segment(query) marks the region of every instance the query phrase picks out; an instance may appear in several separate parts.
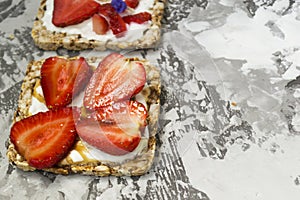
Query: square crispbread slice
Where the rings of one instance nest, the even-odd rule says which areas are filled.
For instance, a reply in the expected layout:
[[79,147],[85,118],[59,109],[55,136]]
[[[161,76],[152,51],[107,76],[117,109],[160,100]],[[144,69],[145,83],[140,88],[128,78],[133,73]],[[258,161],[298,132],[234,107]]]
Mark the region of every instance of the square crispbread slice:
[[[111,175],[118,176],[136,176],[144,174],[150,169],[154,158],[156,143],[155,137],[157,130],[157,126],[160,107],[160,74],[158,69],[145,60],[140,61],[144,63],[147,75],[146,74],[147,82],[143,89],[139,94],[145,101],[148,112],[147,122],[148,122],[147,128],[150,136],[144,142],[144,144],[138,153],[132,158],[121,161],[113,161],[92,159],[85,154],[81,154],[87,150],[79,137],[72,151],[78,151],[84,160],[78,161],[72,160],[70,156],[71,152],[62,160],[57,164],[54,167],[43,169],[43,171],[66,175],[71,174],[80,174],[100,176],[107,176]],[[28,64],[26,75],[23,81],[16,111],[14,117],[14,122],[21,120],[32,115],[30,112],[30,107],[33,101],[33,96],[43,103],[44,101],[42,94],[36,94],[36,88],[40,86],[40,70],[44,60],[37,61],[33,61]],[[28,165],[27,161],[17,152],[13,144],[9,142],[7,153],[9,161],[14,164],[19,168],[25,171],[35,171],[36,169]],[[92,57],[87,59],[88,63],[93,67],[97,66],[101,58]]]
[[[161,21],[164,10],[164,6],[167,0],[154,0],[153,6],[151,8],[151,14],[152,18],[149,24],[145,30],[141,33],[140,37],[132,39],[122,39],[122,37],[118,39],[114,36],[110,38],[87,38],[73,30],[72,34],[65,32],[64,28],[57,30],[50,30],[44,22],[45,17],[51,18],[53,16],[45,15],[47,8],[47,3],[53,2],[53,0],[42,0],[33,26],[31,34],[34,41],[36,45],[42,49],[47,50],[55,50],[61,47],[71,50],[78,50],[91,49],[103,51],[107,49],[115,50],[128,49],[140,49],[151,48],[156,46],[160,39],[161,31]],[[97,2],[105,3],[110,2],[109,0],[101,0]],[[135,32],[128,31],[126,34],[135,34]],[[148,0],[141,0],[140,4],[144,3]],[[92,32],[92,29],[87,30]]]

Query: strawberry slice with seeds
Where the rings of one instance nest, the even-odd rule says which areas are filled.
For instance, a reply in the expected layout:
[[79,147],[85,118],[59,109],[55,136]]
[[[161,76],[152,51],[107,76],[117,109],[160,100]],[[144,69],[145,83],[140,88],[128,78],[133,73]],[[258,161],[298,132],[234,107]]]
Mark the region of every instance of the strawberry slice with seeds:
[[145,69],[142,63],[138,61],[133,61],[124,57],[124,56],[117,53],[112,53],[103,59],[99,64],[88,84],[88,85],[85,91],[84,100],[84,106],[89,110],[95,110],[101,107],[111,105],[116,102],[124,100],[128,100],[134,95],[141,91],[146,81],[146,74]]
[[75,0],[77,1],[71,0],[54,0],[54,6],[52,22],[55,26],[62,27],[68,26],[71,25],[78,24],[91,17],[96,13],[98,12],[98,8],[101,5],[93,0]]
[[125,23],[130,24],[131,22],[141,24],[150,20],[151,20],[151,14],[147,12],[142,12],[140,13],[139,13],[131,15],[124,16],[123,19]]
[[139,0],[125,0],[125,2],[127,5],[128,6],[134,9],[139,5]]
[[112,105],[104,107],[102,107],[98,109],[89,116],[89,118],[92,118],[97,121],[105,123],[118,124],[128,124],[132,122],[137,123],[141,126],[146,126],[147,124],[146,120],[147,118],[147,110],[143,104],[137,101],[131,100],[129,101],[124,101],[115,103]]
[[134,127],[130,127],[126,129],[120,128],[117,124],[113,124],[101,123],[97,121],[90,119],[83,119],[85,120],[80,120],[76,127],[78,134],[82,140],[102,151],[112,155],[123,155],[133,151],[138,145],[141,139],[139,126]]
[[84,86],[89,80],[92,75],[92,71],[90,67],[84,58],[80,57],[76,59],[69,59],[58,57],[50,57],[45,60],[42,66],[41,71],[41,85],[46,103],[47,107],[50,109],[54,109],[59,107],[63,107],[67,105],[72,101],[72,97],[76,95],[82,90]]
[[102,35],[106,34],[107,30],[108,32],[109,27],[108,23],[105,18],[104,18],[98,14],[94,14],[92,18],[93,31],[97,34]]
[[14,124],[11,129],[10,138],[11,142],[15,145],[16,150],[25,158],[29,165],[38,169],[48,168],[53,166],[63,159],[73,146],[77,135],[74,120],[79,115],[76,108],[68,107],[55,110],[50,110],[46,112],[41,112],[19,121]]
[[143,132],[146,125],[147,111],[145,107],[140,103],[136,101],[130,101],[128,102],[120,102],[107,107],[102,108],[91,114],[88,118],[82,119],[77,124],[76,128],[78,133],[82,140],[95,147],[103,151],[112,155],[123,155],[127,153],[132,152],[138,145],[140,141]]
[[110,3],[106,3],[108,4],[102,4],[99,8],[98,10],[100,15],[102,16],[108,21],[110,29],[112,30],[113,34],[117,37],[122,37],[125,33],[127,30],[126,24],[123,20],[122,18],[112,6]]

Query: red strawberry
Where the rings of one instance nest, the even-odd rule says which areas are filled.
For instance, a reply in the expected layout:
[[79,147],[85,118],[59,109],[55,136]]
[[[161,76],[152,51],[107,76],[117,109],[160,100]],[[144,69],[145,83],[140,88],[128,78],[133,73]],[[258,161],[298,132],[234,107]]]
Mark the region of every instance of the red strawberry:
[[137,61],[131,61],[123,56],[117,53],[112,53],[100,62],[91,79],[85,91],[84,100],[84,105],[87,109],[92,110],[105,106],[111,105],[116,102],[130,99],[134,95],[138,93],[143,87],[146,81],[146,74],[145,69],[142,63]]
[[127,153],[131,152],[137,147],[141,139],[139,127],[134,128],[132,127],[126,130],[121,129],[118,125],[114,124],[99,123],[99,122],[90,119],[86,119],[79,122],[76,127],[78,133],[82,140],[95,147],[102,151],[112,155],[123,155]]
[[89,117],[100,122],[106,123],[117,124],[128,124],[133,122],[136,123],[136,122],[141,126],[146,126],[147,122],[146,123],[147,115],[147,110],[144,105],[136,101],[130,101],[132,100],[128,101],[124,101],[115,103],[112,105],[104,107],[102,107],[98,109],[94,112]]
[[15,123],[14,124],[11,129],[10,138],[11,142],[15,145],[16,150],[26,159],[30,166],[37,168],[37,169],[48,168],[53,166],[63,158],[64,158],[73,146],[77,136],[75,126],[74,117],[78,117],[77,109],[70,107],[55,110],[51,110],[46,112],[41,112],[37,114],[24,119]]
[[139,2],[139,0],[125,0],[125,2],[127,5],[128,6],[132,8],[136,8],[138,6]]
[[104,18],[98,14],[94,14],[92,18],[93,31],[97,34],[104,35],[108,31],[109,27],[108,23],[105,18]]
[[85,20],[91,17],[96,13],[98,12],[98,8],[101,5],[93,0],[75,0],[77,1],[71,0],[54,0],[54,6],[52,22],[55,26],[62,27],[63,27],[80,23]]
[[147,21],[151,20],[151,14],[147,12],[143,12],[139,13],[131,15],[124,16],[123,19],[127,24],[130,24],[132,22],[136,23],[141,24]]
[[68,105],[72,101],[72,97],[78,94],[82,90],[84,86],[88,81],[92,74],[92,71],[88,64],[82,56],[77,59],[68,59],[57,57],[50,57],[44,61],[41,70],[41,84],[46,104],[49,109],[54,109],[58,107],[62,107]]
[[116,35],[116,37],[120,37],[124,35],[127,30],[126,24],[121,17],[112,6],[110,3],[106,3],[108,4],[104,4],[99,7],[99,14],[101,15],[108,21],[110,29],[111,29],[114,35]]
[[112,155],[123,155],[127,153],[132,152],[138,145],[140,141],[141,137],[141,133],[144,129],[146,124],[147,111],[143,105],[135,101],[131,101],[130,103],[126,102],[119,103],[112,106],[108,108],[102,108],[95,113],[94,112],[90,118],[80,120],[76,127],[78,134],[81,138],[83,140],[93,146],[103,151]]

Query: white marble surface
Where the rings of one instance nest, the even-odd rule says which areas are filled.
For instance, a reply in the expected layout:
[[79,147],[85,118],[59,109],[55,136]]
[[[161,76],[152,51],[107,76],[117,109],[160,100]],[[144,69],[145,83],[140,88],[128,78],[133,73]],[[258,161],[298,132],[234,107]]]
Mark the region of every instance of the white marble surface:
[[[283,199],[296,200],[300,198],[300,41],[299,33],[300,27],[300,2],[296,0],[195,0],[189,1],[169,0],[165,10],[163,34],[161,45],[155,49],[132,52],[121,52],[128,55],[132,54],[147,58],[161,69],[162,82],[161,111],[158,136],[158,146],[154,164],[148,174],[140,177],[96,177],[76,175],[72,176],[63,176],[36,172],[30,173],[21,171],[9,164],[5,155],[7,142],[13,114],[27,64],[30,60],[48,57],[50,55],[76,55],[80,53],[61,49],[55,52],[44,52],[35,47],[29,33],[39,4],[32,0],[5,0],[0,2],[0,127],[2,131],[0,146],[0,199],[184,199],[213,200],[279,200]],[[85,56],[107,54],[108,52],[83,51],[79,54]]]

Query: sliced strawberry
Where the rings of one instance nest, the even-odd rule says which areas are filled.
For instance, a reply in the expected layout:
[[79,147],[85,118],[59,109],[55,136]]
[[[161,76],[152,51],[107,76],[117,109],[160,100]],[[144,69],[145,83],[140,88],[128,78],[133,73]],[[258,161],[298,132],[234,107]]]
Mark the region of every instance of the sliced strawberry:
[[37,114],[24,119],[15,123],[14,124],[11,129],[10,138],[11,142],[15,145],[16,150],[26,159],[29,165],[38,169],[47,168],[54,166],[57,163],[63,158],[64,158],[73,146],[77,136],[75,126],[74,119],[77,115],[77,109],[70,107],[55,110],[51,110],[46,112],[41,112]]
[[71,0],[54,0],[54,6],[52,22],[55,26],[62,27],[63,27],[80,23],[87,19],[91,17],[96,13],[98,12],[98,7],[99,9],[100,4],[93,0],[75,0],[77,1]]
[[84,86],[89,80],[92,75],[92,71],[85,59],[82,56],[77,59],[68,59],[57,57],[50,57],[44,61],[41,70],[41,84],[46,104],[49,109],[54,109],[58,107],[62,107],[68,105],[72,101],[72,97],[78,94],[82,90]]
[[122,155],[130,152],[134,150],[139,143],[142,134],[147,124],[146,120],[147,118],[147,110],[144,105],[136,101],[123,101],[114,104],[111,106],[102,107],[94,112],[87,118],[81,120],[77,125],[77,129],[81,138],[88,143],[93,146],[107,153],[114,155]]
[[106,123],[117,124],[123,124],[138,123],[141,127],[146,126],[147,122],[146,123],[147,115],[147,110],[143,104],[137,101],[129,100],[131,101],[124,101],[115,103],[112,105],[104,107],[102,107],[98,109],[89,116],[91,118],[100,122]]
[[128,6],[134,9],[139,5],[139,0],[125,0],[125,2],[127,5]]
[[126,24],[123,20],[122,18],[112,6],[110,3],[106,3],[108,4],[102,4],[99,8],[99,14],[101,15],[108,21],[110,29],[111,29],[114,35],[116,35],[116,37],[122,37],[125,33],[127,30]]
[[104,18],[98,14],[94,14],[92,18],[93,31],[97,34],[102,35],[106,34],[107,30],[108,32],[109,27],[108,23],[105,18]]
[[139,13],[131,15],[124,16],[123,19],[127,24],[130,24],[132,22],[136,23],[141,24],[147,21],[151,20],[151,14],[147,12],[143,12]]
[[102,123],[90,118],[85,119],[81,120],[77,123],[76,127],[78,134],[82,140],[95,147],[102,151],[112,155],[123,155],[133,151],[138,145],[140,141],[141,137],[141,131],[139,123],[122,124],[118,124]]
[[127,59],[122,55],[116,53],[112,53],[100,62],[91,79],[85,91],[84,100],[84,105],[87,109],[92,110],[105,106],[111,105],[116,102],[123,100],[128,100],[134,95],[138,93],[143,87],[146,81],[146,74],[145,69],[142,63],[137,61],[131,61]]

